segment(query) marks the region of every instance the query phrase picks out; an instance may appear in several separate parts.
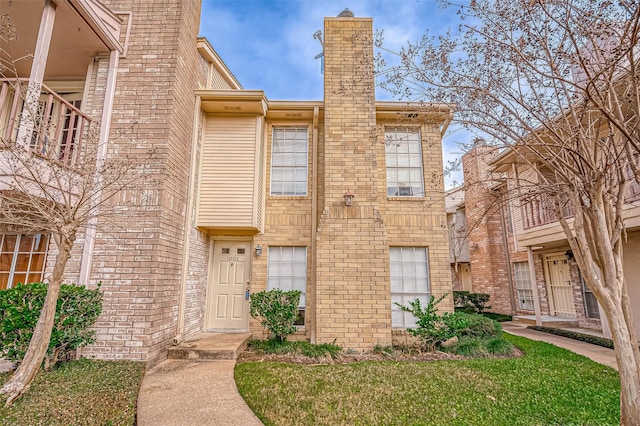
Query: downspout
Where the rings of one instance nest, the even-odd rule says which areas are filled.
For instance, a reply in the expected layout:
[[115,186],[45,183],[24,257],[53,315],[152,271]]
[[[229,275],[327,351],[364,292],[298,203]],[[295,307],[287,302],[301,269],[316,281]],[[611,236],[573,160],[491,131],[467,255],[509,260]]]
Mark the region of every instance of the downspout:
[[193,194],[195,185],[195,175],[197,154],[197,147],[201,140],[200,122],[201,116],[200,112],[201,108],[201,97],[196,95],[193,117],[193,128],[191,156],[189,170],[189,182],[187,192],[187,211],[185,215],[185,229],[184,233],[185,239],[183,253],[181,278],[177,319],[176,337],[174,339],[174,343],[180,343],[184,338],[184,330],[186,310],[186,292],[188,277],[188,270],[190,254],[190,234],[192,226],[192,215],[194,207],[194,198]]
[[536,326],[542,326],[542,320],[541,316],[539,298],[536,278],[533,252],[532,248],[528,245],[527,250],[529,269],[529,277],[531,284],[533,300],[535,316]]
[[318,193],[317,189],[318,183],[318,133],[319,107],[314,107],[313,120],[312,147],[312,203],[311,222],[312,226],[311,235],[311,248],[312,252],[311,261],[311,285],[313,289],[313,320],[310,337],[311,343],[316,343],[316,331],[317,327],[316,320],[317,298],[316,281],[316,259],[318,215],[317,213],[318,197]]
[[[117,71],[119,63],[119,53],[116,49],[110,52],[109,67],[104,97],[100,131],[96,161],[100,162],[106,157],[108,145],[113,108],[117,75]],[[90,277],[92,261],[94,252],[95,238],[97,231],[97,218],[95,215],[89,219],[86,227],[85,238],[81,263],[79,282],[84,284],[88,284]],[[94,207],[99,201],[101,193],[94,194],[95,200],[91,203]]]

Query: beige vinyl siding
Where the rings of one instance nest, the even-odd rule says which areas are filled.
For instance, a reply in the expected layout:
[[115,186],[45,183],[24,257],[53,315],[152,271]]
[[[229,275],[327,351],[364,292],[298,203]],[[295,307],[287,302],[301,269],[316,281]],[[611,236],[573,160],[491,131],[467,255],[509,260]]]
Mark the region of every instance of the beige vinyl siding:
[[211,67],[211,71],[209,88],[215,90],[219,90],[234,89],[222,76],[215,67]]
[[218,117],[208,116],[203,141],[201,172],[201,181],[199,190],[197,227],[215,229],[231,229],[241,231],[259,231],[257,212],[259,177],[255,175],[259,169],[258,158],[258,151],[261,132],[260,120],[255,117]]

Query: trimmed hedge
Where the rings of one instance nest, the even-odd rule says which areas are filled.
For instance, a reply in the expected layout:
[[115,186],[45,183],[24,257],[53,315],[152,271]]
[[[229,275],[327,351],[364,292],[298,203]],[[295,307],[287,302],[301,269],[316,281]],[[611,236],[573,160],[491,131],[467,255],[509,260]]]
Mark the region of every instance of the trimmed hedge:
[[605,338],[562,329],[540,326],[528,326],[528,328],[534,330],[556,335],[569,338],[580,341],[612,349],[614,349],[613,341]]
[[[58,360],[67,356],[70,351],[94,342],[95,331],[89,329],[95,322],[102,309],[102,294],[99,287],[95,289],[89,289],[83,286],[67,284],[62,284],[59,297],[57,303],[54,324],[45,362],[45,366],[52,367]],[[17,286],[0,291],[0,357],[16,362],[22,361],[28,347],[45,300],[47,289],[47,283],[31,283]]]

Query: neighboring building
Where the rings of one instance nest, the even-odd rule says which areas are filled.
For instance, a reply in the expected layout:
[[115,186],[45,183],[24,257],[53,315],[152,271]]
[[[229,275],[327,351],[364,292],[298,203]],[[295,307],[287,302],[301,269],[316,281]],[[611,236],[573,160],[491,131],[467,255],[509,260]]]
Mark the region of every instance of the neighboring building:
[[495,154],[495,148],[486,145],[479,139],[462,159],[465,187],[465,212],[468,231],[468,240],[472,287],[472,292],[489,294],[491,298],[489,303],[492,311],[507,314],[515,314],[512,288],[513,278],[510,266],[510,242],[513,238],[509,211],[501,200],[501,195],[504,191],[504,182],[495,179],[489,170],[489,163]]
[[[492,296],[502,294],[512,305],[501,303],[496,311],[516,315],[515,319],[532,323],[537,316],[546,325],[570,324],[602,331],[606,336],[610,333],[606,320],[597,301],[583,280],[565,236],[549,202],[541,195],[527,196],[525,191],[515,184],[519,181],[536,182],[537,176],[529,166],[515,165],[508,151],[500,152],[494,147],[479,143],[462,158],[465,171],[466,211],[468,224],[479,222],[478,232],[469,236],[473,291],[492,292]],[[640,188],[635,182],[630,185],[624,214],[627,237],[624,249],[625,276],[632,301],[630,305],[636,308],[640,305],[640,208]],[[635,309],[634,316],[636,327],[640,327],[640,309]],[[477,197],[471,198],[472,188],[477,188]],[[573,214],[568,208],[564,213],[568,218]]]
[[466,291],[472,291],[471,272],[468,238],[468,229],[466,220],[465,205],[465,191],[463,185],[446,191],[445,196],[445,204],[447,215],[447,224],[449,236],[449,241],[451,272],[453,286],[453,290]]
[[[12,137],[19,131],[21,100],[13,94],[16,77],[28,79],[52,101],[62,129],[81,122],[97,131],[109,155],[132,152],[145,161],[149,148],[158,152],[142,185],[123,191],[117,202],[122,213],[115,226],[90,228],[78,240],[64,279],[89,285],[102,282],[105,308],[97,324],[97,342],[82,353],[103,358],[141,359],[154,363],[164,358],[169,345],[204,331],[250,331],[262,336],[262,327],[248,315],[248,294],[271,288],[302,290],[298,337],[360,349],[387,344],[413,321],[392,304],[451,292],[446,218],[443,196],[441,136],[452,115],[450,106],[375,101],[372,19],[352,17],[348,12],[324,21],[325,95],[321,101],[269,101],[262,91],[244,91],[205,39],[197,38],[201,3],[171,0],[149,2],[102,0],[35,1],[23,2],[0,0],[2,14],[10,17],[18,34],[13,51],[36,51],[35,59],[18,64],[17,75],[1,80],[0,114],[3,136]],[[39,280],[49,274],[56,247],[47,235],[6,230],[0,236],[0,283],[4,289],[22,281]],[[63,153],[66,145],[82,143],[83,131],[73,131],[74,138],[57,143]],[[450,297],[439,307],[452,310]]]

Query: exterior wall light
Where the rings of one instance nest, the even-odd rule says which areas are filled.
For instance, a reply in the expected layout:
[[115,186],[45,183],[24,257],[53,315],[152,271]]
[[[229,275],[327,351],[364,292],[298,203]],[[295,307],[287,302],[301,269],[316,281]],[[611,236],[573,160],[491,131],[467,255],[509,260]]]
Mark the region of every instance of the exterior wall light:
[[255,255],[258,257],[262,255],[262,253],[263,249],[261,245],[257,245],[255,248]]
[[347,206],[351,206],[355,197],[353,193],[350,192],[350,190],[347,190],[343,197],[344,197],[345,205]]

